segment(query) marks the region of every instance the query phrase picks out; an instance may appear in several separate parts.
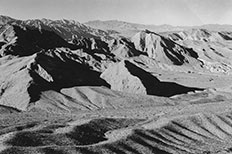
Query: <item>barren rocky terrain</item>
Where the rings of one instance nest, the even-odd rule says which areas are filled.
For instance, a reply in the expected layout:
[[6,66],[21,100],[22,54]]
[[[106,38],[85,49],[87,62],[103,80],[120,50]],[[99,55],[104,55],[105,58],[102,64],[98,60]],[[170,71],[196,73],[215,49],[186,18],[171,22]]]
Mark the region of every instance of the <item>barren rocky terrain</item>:
[[156,26],[126,23],[121,21],[91,21],[84,24],[70,20],[52,20],[46,19],[26,20],[22,21],[5,16],[0,16],[0,154],[70,154],[79,153],[88,154],[92,153],[106,154],[110,153],[125,154],[146,154],[150,153],[163,154],[227,154],[232,153],[232,35],[232,26],[212,25],[207,25],[192,27],[175,27],[167,25]]

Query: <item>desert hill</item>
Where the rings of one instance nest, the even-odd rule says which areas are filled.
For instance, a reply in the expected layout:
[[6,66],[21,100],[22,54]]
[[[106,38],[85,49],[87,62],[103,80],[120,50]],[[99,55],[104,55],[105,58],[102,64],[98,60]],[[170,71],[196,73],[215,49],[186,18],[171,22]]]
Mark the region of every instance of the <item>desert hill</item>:
[[231,70],[231,32],[219,31],[212,31],[204,29],[193,29],[191,30],[183,31],[175,33],[169,33],[168,36],[169,38],[178,43],[193,49],[194,51],[198,53],[199,58],[203,61],[207,68],[208,68],[213,72],[220,72],[229,73]]
[[152,58],[161,63],[173,64],[176,65],[182,65],[188,63],[192,63],[192,65],[198,64],[197,63],[198,54],[194,51],[190,49],[188,49],[176,43],[171,40],[153,32],[147,30],[139,32],[132,37],[132,41],[134,44],[137,50],[144,52],[148,55],[148,57]]
[[186,87],[175,83],[169,82],[162,82],[158,79],[139,67],[132,63],[126,60],[127,61],[122,61],[114,66],[114,65],[106,69],[101,75],[102,78],[106,80],[111,86],[111,89],[119,91],[124,91],[128,93],[148,94],[150,95],[163,96],[168,97],[173,96],[179,94],[187,93],[193,91],[199,90],[203,90],[204,89]]

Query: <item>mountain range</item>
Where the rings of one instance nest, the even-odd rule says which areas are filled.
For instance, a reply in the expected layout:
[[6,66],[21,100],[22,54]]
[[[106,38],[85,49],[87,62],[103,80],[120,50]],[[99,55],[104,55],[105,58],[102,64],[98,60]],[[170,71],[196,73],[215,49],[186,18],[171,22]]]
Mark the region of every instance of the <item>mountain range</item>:
[[[232,33],[223,31],[210,31],[206,29],[189,29],[182,31],[173,32],[165,29],[170,26],[158,26],[162,29],[164,27],[165,33],[159,33],[148,30],[141,30],[132,37],[121,36],[119,35],[115,36],[107,31],[95,29],[75,21],[61,20],[52,21],[47,19],[35,20],[27,20],[23,21],[10,18],[11,17],[1,16],[0,42],[1,46],[0,54],[1,56],[1,88],[1,104],[19,109],[20,110],[25,110],[35,102],[40,100],[40,96],[44,91],[53,90],[59,93],[64,88],[69,88],[77,86],[104,86],[116,90],[128,93],[155,94],[173,96],[162,92],[154,92],[164,89],[161,84],[151,92],[145,84],[144,80],[151,80],[153,83],[161,81],[152,81],[152,75],[148,73],[153,69],[160,69],[180,72],[223,73],[227,74],[231,72],[231,49]],[[121,28],[126,31],[132,31],[144,28],[144,26],[117,21],[110,21],[106,27],[121,33],[120,29],[115,29],[114,26]],[[88,22],[87,24],[96,23],[100,26],[105,26],[105,22]],[[138,73],[132,73],[133,71],[141,69]],[[116,26],[115,23],[123,26]],[[141,76],[148,76],[145,78],[139,76]],[[188,89],[195,89],[190,87]]]
[[165,24],[163,25],[148,25],[133,23],[115,20],[102,21],[100,20],[93,20],[95,21],[90,21],[83,24],[85,24],[94,28],[100,29],[106,31],[113,33],[120,33],[125,36],[131,36],[140,31],[146,29],[156,32],[181,31],[192,29],[206,29],[212,31],[232,31],[232,26],[230,25],[226,25],[212,24],[197,26],[174,26]]
[[[0,110],[4,116],[0,121],[0,153],[118,153],[204,153],[204,148],[213,153],[222,147],[227,147],[222,150],[229,151],[229,142],[231,125],[218,125],[228,120],[229,113],[223,114],[217,113],[230,109],[231,92],[232,52],[232,25],[208,25],[187,27],[181,26],[160,25],[160,26],[129,23],[115,20],[105,21],[94,20],[83,24],[73,20],[58,20],[42,19],[20,20],[5,16],[0,16]],[[20,125],[16,126],[18,117]],[[211,144],[217,146],[212,149]]]

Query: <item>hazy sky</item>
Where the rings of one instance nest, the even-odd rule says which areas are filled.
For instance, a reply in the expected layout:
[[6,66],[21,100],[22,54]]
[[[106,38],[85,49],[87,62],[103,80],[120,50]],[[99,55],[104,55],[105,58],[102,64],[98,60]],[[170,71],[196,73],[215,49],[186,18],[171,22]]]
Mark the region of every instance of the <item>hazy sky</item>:
[[153,24],[157,25],[161,24],[182,25],[190,25],[213,24],[232,24],[232,0],[0,0],[0,15],[7,15],[19,19],[43,18],[56,19],[72,19],[76,20],[80,22],[84,22],[92,20],[121,20],[131,22],[147,24]]

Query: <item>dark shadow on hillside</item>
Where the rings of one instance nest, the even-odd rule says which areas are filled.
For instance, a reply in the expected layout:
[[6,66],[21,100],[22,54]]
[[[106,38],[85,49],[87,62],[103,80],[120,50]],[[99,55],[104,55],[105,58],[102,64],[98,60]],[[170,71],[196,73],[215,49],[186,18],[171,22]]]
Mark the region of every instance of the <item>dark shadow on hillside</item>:
[[[185,63],[189,63],[186,57],[187,54],[189,56],[196,59],[198,58],[198,54],[191,48],[187,48],[173,41],[172,40],[154,32],[147,30],[145,30],[145,33],[152,34],[160,37],[161,39],[161,41],[159,42],[162,48],[164,53],[171,62],[175,65],[181,65]],[[143,41],[143,46],[145,46],[144,42]],[[179,35],[175,36],[176,37]]]
[[95,54],[103,54],[108,58],[112,58],[110,59],[114,60],[113,58],[115,57],[112,53],[111,54],[107,43],[106,42],[101,40],[102,39],[92,38],[87,38],[83,37],[81,38],[76,38],[72,40],[73,44],[79,48],[81,48],[87,53],[97,60],[101,61],[101,57],[100,57]]
[[[31,63],[29,74],[33,77],[33,81],[27,89],[31,97],[31,102],[35,102],[39,99],[41,91],[50,90],[54,90],[58,91],[62,88],[67,88],[77,86],[101,86],[110,87],[104,80],[100,78],[100,72],[94,71],[92,67],[85,63],[84,59],[77,55],[73,54],[69,54],[62,52],[60,53],[56,51],[56,48],[63,47],[68,48],[71,50],[83,49],[83,52],[90,53],[96,60],[101,61],[100,57],[95,56],[93,50],[87,50],[86,44],[71,44],[66,41],[61,37],[53,31],[42,29],[40,30],[36,28],[22,27],[12,25],[13,29],[12,30],[17,38],[16,42],[12,44],[7,44],[3,54],[4,55],[29,56],[33,54],[37,53],[35,60],[35,62]],[[53,81],[48,82],[42,77],[35,72],[40,69],[39,66],[45,70],[45,74],[52,76]],[[105,42],[97,42],[102,46],[106,47]],[[0,45],[3,46],[6,42],[0,42]]]
[[7,44],[4,42],[0,42],[0,50],[1,48],[4,44]]
[[46,50],[61,47],[66,47],[72,49],[79,49],[80,47],[76,45],[71,44],[66,41],[61,37],[53,31],[51,31],[43,29],[39,30],[40,29],[35,29],[27,27],[25,28],[14,25],[11,26],[13,26],[13,30],[17,39],[16,43],[12,44],[9,44],[6,48],[6,50],[4,54],[9,55],[7,54],[22,56],[28,56],[38,52],[42,50],[42,49]]
[[232,36],[231,33],[227,32],[220,32],[218,33],[223,39],[228,40],[232,40]]
[[[42,91],[51,90],[60,91],[60,89],[64,88],[68,88],[78,86],[101,86],[110,87],[110,85],[104,80],[100,78],[100,72],[95,71],[91,69],[88,65],[81,63],[75,61],[66,56],[65,53],[61,53],[57,55],[57,53],[53,50],[46,54],[42,52],[37,54],[39,55],[36,58],[36,63],[32,63],[30,67],[30,74],[34,80],[34,82],[29,86],[28,91],[31,97],[31,102],[34,102],[38,100]],[[35,71],[39,69],[37,64],[38,64],[51,76],[53,81],[51,82],[46,81],[46,80],[37,74]],[[49,51],[45,51],[43,52],[47,52]]]
[[[77,125],[72,129],[64,133],[54,133],[57,129],[61,128],[70,127],[67,125],[62,124],[56,125],[50,125],[43,127],[40,128],[36,130],[25,130],[16,132],[13,136],[5,141],[4,142],[6,145],[14,147],[14,146],[23,148],[26,147],[32,147],[36,148],[37,147],[41,148],[43,146],[50,149],[46,149],[49,151],[54,151],[48,147],[54,147],[54,145],[59,146],[68,146],[66,147],[73,145],[90,145],[104,141],[108,139],[105,135],[106,132],[109,131],[123,128],[137,124],[137,123],[145,120],[141,119],[124,119],[102,118],[100,119],[94,119],[89,122],[85,123],[81,125]],[[63,152],[61,151],[59,150],[59,152]]]
[[[182,52],[189,55],[190,56],[196,59],[198,58],[198,55],[193,49],[184,47],[178,44],[177,44],[171,40],[161,36],[165,43],[166,44],[162,43],[161,44],[162,48],[163,46],[164,52],[169,59],[173,62],[173,64],[177,65],[181,65],[185,63],[185,62],[188,63],[187,59],[183,56],[184,55],[179,52]],[[181,47],[181,51],[175,50],[176,45],[180,46]]]
[[4,149],[4,150],[0,152],[0,154],[24,154],[28,152],[26,150],[19,147],[10,147],[6,149]]
[[[121,118],[116,119],[110,118],[104,118],[100,119],[96,119],[92,120],[89,122],[82,125],[77,126],[70,132],[66,134],[67,137],[73,140],[76,145],[89,145],[101,142],[107,140],[105,133],[112,130],[124,128],[137,123],[143,121],[142,119],[119,119]],[[112,149],[110,150],[114,150],[116,149]]]
[[130,72],[133,75],[139,78],[143,84],[147,91],[147,94],[152,95],[168,97],[174,96],[174,95],[186,93],[197,90],[202,90],[204,89],[190,87],[186,87],[173,82],[163,82],[159,81],[156,77],[152,76],[151,74],[136,66],[128,61],[125,61],[125,64],[127,68]]

